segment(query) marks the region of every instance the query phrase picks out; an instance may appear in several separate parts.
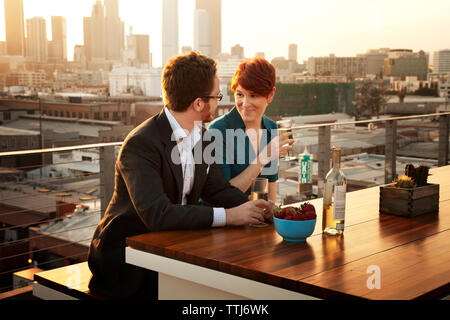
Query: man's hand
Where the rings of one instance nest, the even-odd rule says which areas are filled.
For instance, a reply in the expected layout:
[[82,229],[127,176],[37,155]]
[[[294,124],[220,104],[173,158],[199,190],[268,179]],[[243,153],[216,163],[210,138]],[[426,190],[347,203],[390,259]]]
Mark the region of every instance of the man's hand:
[[230,209],[226,209],[226,225],[233,226],[240,226],[250,224],[256,224],[262,222],[266,219],[270,220],[273,214],[272,210],[274,206],[272,202],[259,199],[260,200],[249,201],[239,206]]

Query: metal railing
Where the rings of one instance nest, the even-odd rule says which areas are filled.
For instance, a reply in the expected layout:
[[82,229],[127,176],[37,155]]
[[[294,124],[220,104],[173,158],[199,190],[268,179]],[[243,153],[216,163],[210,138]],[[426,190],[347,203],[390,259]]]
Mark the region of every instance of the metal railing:
[[[62,161],[56,163],[13,168],[27,173],[32,168],[41,170],[39,178],[28,179],[23,175],[0,183],[0,279],[12,278],[12,273],[34,267],[51,268],[60,264],[73,263],[86,260],[88,246],[94,229],[106,209],[114,189],[114,177],[115,157],[122,142],[115,142],[56,148],[20,151],[0,152],[0,159],[7,157],[19,157],[34,154],[50,153],[54,155],[83,150],[96,150],[99,156],[97,160],[99,168],[98,172],[80,175],[68,173],[65,177],[51,177],[43,169],[53,166],[60,166],[92,161]],[[377,128],[378,132],[384,129],[384,139],[381,150],[380,159],[384,158],[384,182],[391,182],[397,171],[396,165],[400,127],[401,121],[405,121],[438,119],[439,123],[429,121],[428,125],[438,138],[436,159],[438,166],[448,165],[449,127],[450,112],[444,112],[417,116],[406,116],[356,121],[348,121],[301,125],[291,127],[297,137],[297,151],[302,151],[299,147],[302,143],[302,133],[309,130],[318,130],[309,134],[317,136],[317,144],[315,158],[318,168],[316,177],[318,181],[323,180],[330,167],[330,151],[333,135],[339,128],[356,128],[356,125],[382,124],[385,128]],[[91,200],[88,211],[84,212],[75,212],[71,214],[58,214],[61,208],[67,211],[79,203],[83,204],[80,195],[84,195]],[[85,186],[79,190],[74,186],[83,181],[89,187],[94,186],[100,189],[97,196],[90,196]],[[12,281],[2,281],[0,285],[0,292],[13,289]],[[19,217],[24,216],[12,224],[10,217]],[[78,195],[78,199],[70,199],[69,193]],[[79,218],[82,223],[74,224],[75,218]],[[64,186],[71,185],[69,192]],[[42,199],[35,203],[33,199]],[[11,266],[5,269],[5,265]],[[99,207],[95,206],[98,201]],[[342,141],[353,141],[348,139]]]

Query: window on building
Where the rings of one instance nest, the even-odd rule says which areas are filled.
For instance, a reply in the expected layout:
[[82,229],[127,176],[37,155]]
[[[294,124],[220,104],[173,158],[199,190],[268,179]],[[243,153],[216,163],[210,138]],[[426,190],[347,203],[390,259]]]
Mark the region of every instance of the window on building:
[[10,111],[7,111],[3,112],[3,120],[11,120],[11,113]]
[[82,119],[80,118],[82,118],[82,113],[80,111],[78,114],[78,118]]
[[72,112],[72,118],[76,118],[76,112]]
[[94,119],[96,120],[100,120],[100,113],[99,112],[95,112],[94,115]]
[[89,119],[89,114],[90,113],[86,112],[85,111],[84,116],[85,119]]
[[53,111],[51,110],[48,111],[49,116],[52,116],[53,115]]
[[105,120],[109,120],[109,113],[108,112],[104,112],[103,119]]
[[122,119],[126,119],[127,117],[127,113],[128,112],[124,111],[122,113]]
[[66,117],[70,118],[68,117],[70,117],[70,112],[68,110],[66,113]]
[[113,112],[113,120],[116,121],[120,120],[118,112]]

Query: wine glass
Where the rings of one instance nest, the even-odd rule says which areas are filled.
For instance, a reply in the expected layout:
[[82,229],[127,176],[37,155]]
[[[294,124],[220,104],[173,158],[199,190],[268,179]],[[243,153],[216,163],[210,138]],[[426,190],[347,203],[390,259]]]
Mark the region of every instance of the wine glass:
[[[250,198],[253,202],[253,200],[263,199],[267,201],[268,199],[268,191],[269,183],[267,178],[257,178],[252,181]],[[261,223],[254,224],[250,224],[250,226],[255,227],[264,227],[268,225],[268,224],[264,222],[259,222]]]
[[[276,122],[278,131],[278,135],[280,138],[281,140],[281,135],[287,132],[291,132],[292,134],[292,120],[288,119],[286,120],[280,120]],[[290,150],[288,150],[287,154],[280,158],[287,161],[292,160],[293,156],[292,155],[292,151]]]

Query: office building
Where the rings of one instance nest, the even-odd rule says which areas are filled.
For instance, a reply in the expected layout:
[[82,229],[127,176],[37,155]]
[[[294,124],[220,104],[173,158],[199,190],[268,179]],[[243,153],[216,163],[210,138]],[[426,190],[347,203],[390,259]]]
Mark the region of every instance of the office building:
[[288,60],[294,61],[297,62],[298,58],[298,48],[297,44],[289,44],[288,51]]
[[209,29],[210,22],[209,15],[207,11],[202,9],[195,9],[194,12],[194,50],[200,52],[205,55],[210,56],[211,54],[211,44],[210,27]]
[[127,51],[131,53],[130,60],[135,60],[139,66],[143,66],[141,65],[151,66],[150,51],[149,52],[150,44],[150,40],[149,35],[141,34],[130,34],[127,38]]
[[383,76],[398,77],[404,80],[408,76],[416,76],[420,80],[427,80],[428,64],[428,60],[427,56],[424,51],[420,51],[415,53],[409,49],[393,49],[388,51],[388,57],[384,59],[383,72]]
[[231,47],[231,57],[240,58],[244,58],[244,47],[243,47],[238,44],[234,45],[236,46]]
[[106,58],[109,60],[120,60],[121,51],[125,46],[124,24],[121,20],[119,16],[119,5],[118,0],[104,0],[105,13],[105,17],[106,43]]
[[433,61],[433,73],[450,73],[450,49],[444,49],[446,50],[442,50],[434,52]]
[[333,54],[331,54],[327,57],[310,57],[307,62],[307,69],[310,74],[317,74],[328,75],[333,76],[342,75],[346,76],[350,78],[361,77],[365,76],[367,72],[367,62],[365,57],[337,57]]
[[27,26],[27,57],[30,57],[33,61],[38,62],[48,62],[48,45],[46,25],[46,21],[41,17],[34,17],[26,20]]
[[210,37],[211,49],[210,56],[215,57],[222,52],[222,35],[221,31],[222,27],[221,6],[221,0],[196,0],[196,9],[202,9],[207,11],[209,17],[210,27],[208,28],[210,31]]
[[58,16],[51,16],[52,36],[52,41],[49,42],[49,60],[53,62],[61,62],[67,60],[67,41],[66,20],[64,17]]
[[164,66],[169,59],[174,56],[178,54],[179,43],[178,32],[178,0],[162,0],[162,14],[163,12],[162,21],[162,65]]
[[25,56],[25,31],[23,3],[23,0],[4,0],[5,27],[6,35],[7,51],[7,55],[16,56]]
[[365,54],[359,54],[356,56],[361,57],[365,57],[365,58],[367,62],[367,74],[374,75],[379,75],[381,74],[383,69],[384,61],[388,56],[389,49],[387,48],[382,48],[378,49],[372,49],[368,50]]
[[90,30],[91,40],[91,56],[93,60],[98,59],[106,59],[106,27],[105,20],[104,7],[101,1],[97,0],[96,4],[93,6],[91,18],[90,22],[91,26]]

